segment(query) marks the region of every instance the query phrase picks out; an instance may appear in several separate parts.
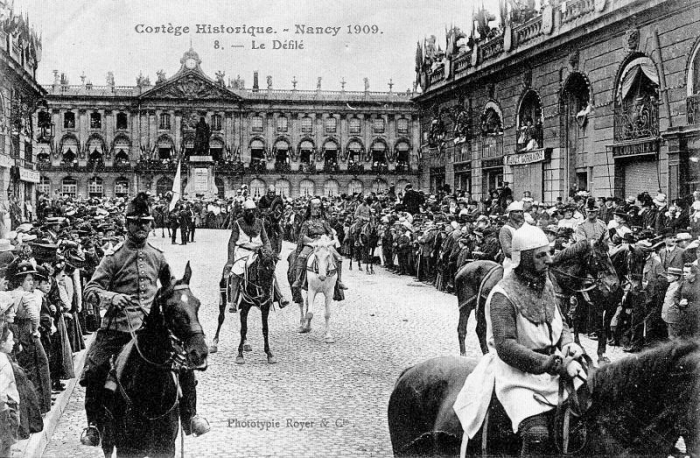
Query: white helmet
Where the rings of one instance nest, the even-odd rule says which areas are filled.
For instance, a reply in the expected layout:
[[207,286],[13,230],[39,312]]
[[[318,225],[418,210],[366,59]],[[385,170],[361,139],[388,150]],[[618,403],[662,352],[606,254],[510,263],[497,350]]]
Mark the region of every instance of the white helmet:
[[521,252],[538,248],[549,246],[549,240],[543,231],[539,228],[526,223],[522,227],[515,231],[512,241],[512,254],[511,258],[513,262],[513,267],[517,267],[519,265]]
[[509,204],[506,210],[506,213],[510,213],[512,211],[524,211],[523,205],[522,202],[518,201],[514,201],[510,204]]
[[255,202],[251,199],[247,199],[244,203],[243,208],[244,210],[253,209],[253,210],[257,208]]

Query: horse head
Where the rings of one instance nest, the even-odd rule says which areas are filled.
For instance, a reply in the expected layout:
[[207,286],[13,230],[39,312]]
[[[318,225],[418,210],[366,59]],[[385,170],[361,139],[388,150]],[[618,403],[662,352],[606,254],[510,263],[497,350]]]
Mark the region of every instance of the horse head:
[[610,257],[607,243],[603,240],[604,234],[597,240],[589,242],[589,248],[586,253],[584,260],[587,272],[596,279],[596,283],[603,296],[606,297],[612,294],[619,288],[620,284],[617,273]]
[[634,291],[641,291],[642,287],[643,270],[646,263],[646,254],[642,249],[630,244],[627,259],[627,278],[630,283],[631,287]]
[[254,281],[256,282],[266,291],[271,290],[276,264],[279,259],[276,254],[261,247],[258,249],[257,266],[255,270],[255,276]]
[[314,248],[313,256],[315,259],[319,280],[323,282],[328,277],[330,272],[336,268],[334,259],[330,248],[334,243],[335,241],[324,235],[312,244]]
[[188,262],[182,279],[176,280],[171,277],[170,269],[164,269],[160,276],[161,288],[156,296],[148,320],[156,322],[167,329],[175,338],[181,342],[185,353],[188,365],[191,369],[203,370],[207,368],[208,347],[205,341],[204,333],[198,317],[198,312],[201,304],[199,299],[195,297],[189,287],[192,271]]

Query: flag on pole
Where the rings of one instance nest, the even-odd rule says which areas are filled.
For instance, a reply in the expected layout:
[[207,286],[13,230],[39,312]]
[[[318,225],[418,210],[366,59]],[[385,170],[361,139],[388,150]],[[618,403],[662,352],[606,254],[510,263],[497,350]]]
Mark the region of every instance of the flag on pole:
[[173,182],[172,192],[172,196],[169,207],[169,211],[173,211],[177,203],[180,199],[181,177],[181,162],[179,159],[176,173],[175,178]]

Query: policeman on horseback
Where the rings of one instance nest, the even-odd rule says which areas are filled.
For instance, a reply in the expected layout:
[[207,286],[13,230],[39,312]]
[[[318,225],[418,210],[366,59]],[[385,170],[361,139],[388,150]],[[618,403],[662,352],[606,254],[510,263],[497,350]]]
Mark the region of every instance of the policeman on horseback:
[[[153,219],[146,193],[140,193],[126,208],[127,239],[105,255],[83,292],[86,300],[107,309],[95,339],[87,353],[84,372],[79,383],[86,388],[85,407],[88,424],[81,437],[81,444],[98,447],[105,422],[105,402],[110,394],[105,385],[110,368],[110,362],[133,337],[133,333],[140,329],[152,305],[157,292],[157,280],[162,272],[171,270],[160,249],[154,247],[147,241]],[[182,391],[181,418],[185,433],[198,436],[210,430],[207,420],[196,414],[196,383],[193,371],[187,370],[180,373],[180,383]]]
[[[252,264],[259,248],[272,252],[270,242],[264,227],[263,221],[255,216],[257,209],[256,204],[248,198],[243,205],[243,216],[237,219],[233,224],[231,236],[228,245],[228,259],[223,271],[221,283],[222,301],[226,301],[226,281],[230,278],[229,289],[231,306],[228,311],[237,312],[239,298],[240,282],[246,268]],[[274,301],[279,302],[281,309],[290,302],[283,297],[276,280],[273,281],[274,289]]]
[[[291,285],[293,289],[302,287],[306,278],[306,269],[308,256],[312,253],[313,249],[311,245],[316,239],[320,238],[324,234],[332,238],[333,236],[333,231],[323,214],[323,206],[320,199],[314,198],[309,203],[306,218],[300,229],[295,265],[295,282]],[[338,280],[337,281],[337,287],[344,290],[348,288],[342,283],[342,258],[335,249],[334,247],[330,247],[336,260]]]

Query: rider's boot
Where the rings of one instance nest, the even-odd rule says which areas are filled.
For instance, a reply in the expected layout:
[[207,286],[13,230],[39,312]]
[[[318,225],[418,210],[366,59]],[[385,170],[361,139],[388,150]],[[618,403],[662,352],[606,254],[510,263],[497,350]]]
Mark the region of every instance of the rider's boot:
[[544,414],[540,414],[527,418],[521,422],[519,429],[522,441],[522,446],[520,456],[521,458],[528,457],[539,457],[551,454],[551,450],[550,437],[547,418]]
[[103,386],[104,384],[103,379],[97,380],[93,374],[93,378],[84,381],[84,386],[86,386],[85,401],[85,408],[88,421],[88,426],[82,432],[80,439],[81,444],[89,446],[99,446],[101,441],[100,426],[102,422],[104,414],[103,399],[105,392]]
[[306,277],[306,266],[307,258],[301,256],[297,256],[295,264],[295,280],[291,287],[294,288],[301,288],[303,284]]
[[274,293],[273,291],[274,297],[274,301],[278,302],[279,304],[280,309],[282,309],[288,305],[289,305],[289,300],[283,296],[283,295],[279,287],[277,280],[276,279],[273,281]]
[[337,273],[338,277],[337,282],[337,286],[339,289],[346,290],[348,289],[344,284],[342,281],[342,261],[338,261],[337,264]]
[[232,275],[230,282],[230,296],[231,304],[229,308],[229,312],[236,313],[237,311],[238,301],[239,283],[239,279],[236,275]]

